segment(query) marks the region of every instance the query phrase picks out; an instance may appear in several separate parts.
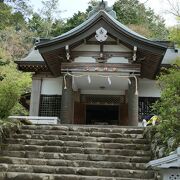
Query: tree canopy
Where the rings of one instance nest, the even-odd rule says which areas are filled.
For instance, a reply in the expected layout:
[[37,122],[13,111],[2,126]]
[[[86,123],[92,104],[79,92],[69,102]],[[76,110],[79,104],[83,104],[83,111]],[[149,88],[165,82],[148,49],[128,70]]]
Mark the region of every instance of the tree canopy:
[[[164,19],[158,15],[156,15],[152,9],[148,8],[146,8],[144,4],[139,2],[138,0],[117,0],[114,5],[113,7],[117,14],[117,19],[122,23],[129,26],[131,28],[141,34],[144,35],[149,38],[158,39],[162,39],[160,40],[167,39],[168,34],[167,30],[165,26]],[[145,33],[144,34],[142,30],[141,32],[141,27],[143,27]],[[140,27],[138,30],[137,27]],[[135,27],[137,28],[132,28]]]
[[[158,15],[156,15],[152,9],[148,8],[148,9],[141,3],[137,0],[117,0],[113,7],[117,14],[117,20],[126,25],[133,30],[148,38],[160,40],[168,39],[168,31],[165,26],[164,19]],[[53,37],[59,35],[68,31],[77,26],[86,20],[88,16],[88,13],[92,10],[93,6],[97,5],[98,1],[96,0],[91,0],[88,7],[84,13],[80,11],[76,13],[70,18],[66,20],[59,18],[61,14],[58,8],[58,0],[48,1],[50,0],[42,0],[43,4],[41,9],[37,12],[32,13],[32,15],[29,19],[28,24],[29,29],[34,32],[40,37]]]
[[[159,115],[161,120],[160,124],[157,128],[159,133],[160,133],[164,144],[167,146],[167,142],[169,138],[173,137],[175,141],[174,146],[176,146],[172,148],[176,148],[179,146],[180,142],[180,118],[179,120],[180,114],[180,68],[179,64],[180,60],[179,58],[173,68],[164,70],[160,77],[158,79],[159,85],[161,89],[161,96],[160,100],[155,103],[153,107],[155,112]],[[170,151],[174,150],[175,149],[170,149]]]
[[168,4],[169,2],[170,10],[167,12],[175,16],[178,23],[178,24],[174,26],[169,28],[169,39],[174,42],[178,45],[179,48],[180,46],[180,1],[178,0],[171,0],[173,1],[167,0]]
[[32,41],[33,33],[28,30],[25,14],[21,12],[20,8],[15,10],[15,6],[11,4],[20,3],[20,0],[18,1],[10,1],[6,4],[7,1],[0,1],[0,118],[6,118],[11,112],[15,107],[23,111],[23,108],[18,104],[21,94],[25,92],[29,88],[31,80],[30,74],[19,72],[16,67],[14,61],[23,57],[29,50],[32,46]]
[[21,94],[25,93],[26,88],[28,87],[31,81],[29,74],[18,72],[14,63],[10,63],[0,67],[0,119],[3,118],[5,118],[9,116],[12,110],[18,102],[21,95]]
[[[117,16],[117,20],[126,25],[133,30],[140,34],[152,39],[162,40],[167,39],[168,35],[168,31],[165,25],[164,19],[158,15],[155,14],[153,10],[149,8],[145,8],[144,4],[141,3],[137,0],[117,0],[114,5],[113,8],[116,12]],[[89,6],[84,14],[84,12],[79,12],[74,14],[72,18],[68,19],[63,29],[63,33],[75,27],[85,21],[88,15],[89,11],[91,11],[93,6],[97,5],[98,0],[93,0],[89,2]]]

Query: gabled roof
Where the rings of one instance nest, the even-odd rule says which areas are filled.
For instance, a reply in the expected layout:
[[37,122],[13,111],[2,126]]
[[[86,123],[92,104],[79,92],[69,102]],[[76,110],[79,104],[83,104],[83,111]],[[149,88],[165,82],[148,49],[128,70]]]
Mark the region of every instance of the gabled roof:
[[18,69],[26,72],[37,72],[46,71],[47,73],[48,69],[48,68],[45,63],[43,58],[39,52],[39,50],[38,50],[33,47],[30,51],[28,55],[24,58],[19,61],[16,61],[16,62],[18,65]]
[[39,50],[34,48],[34,46],[30,51],[28,55],[24,58],[23,57],[21,61],[39,61],[44,62],[44,60],[39,52]]
[[[121,43],[126,46],[133,51],[134,47],[137,46],[137,61],[132,63],[141,65],[141,77],[145,78],[154,79],[158,71],[159,71],[162,60],[167,50],[168,44],[163,42],[150,40],[139,34],[133,31],[115,19],[115,14],[112,10],[112,8],[108,8],[106,3],[102,1],[96,9],[96,10],[92,11],[91,16],[85,22],[73,29],[61,35],[46,41],[40,42],[36,44],[36,49],[40,52],[43,59],[50,71],[54,76],[59,76],[61,73],[61,62],[67,62],[66,46],[67,48],[67,45],[70,52],[70,54],[72,49],[82,44],[88,39],[95,36],[97,29],[103,28],[107,31],[107,35],[112,36],[117,42]],[[96,54],[101,52],[95,51]]]
[[37,43],[36,46],[39,49],[61,42],[67,41],[68,39],[72,39],[73,37],[78,35],[87,30],[88,28],[101,19],[103,19],[110,24],[115,27],[127,36],[128,36],[136,40],[141,41],[148,44],[148,45],[155,46],[165,49],[167,48],[167,45],[162,42],[152,41],[130,29],[126,26],[121,23],[115,19],[109,14],[105,11],[104,10],[100,10],[100,11],[96,13],[84,22],[78,26],[67,32],[48,41],[42,42]]

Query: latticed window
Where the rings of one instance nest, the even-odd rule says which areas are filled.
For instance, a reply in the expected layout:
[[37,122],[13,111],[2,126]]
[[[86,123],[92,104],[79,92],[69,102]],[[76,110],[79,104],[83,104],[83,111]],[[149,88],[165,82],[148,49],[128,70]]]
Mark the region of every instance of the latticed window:
[[152,110],[151,106],[160,98],[154,97],[139,97],[139,120],[143,120],[142,119],[144,115],[149,115],[153,113]]
[[110,95],[81,95],[81,101],[82,103],[91,104],[102,104],[113,105],[117,105],[124,104],[125,102],[125,96],[121,95],[122,96]]
[[60,117],[61,105],[61,95],[41,95],[40,104],[40,110],[39,115],[42,116],[47,116]]

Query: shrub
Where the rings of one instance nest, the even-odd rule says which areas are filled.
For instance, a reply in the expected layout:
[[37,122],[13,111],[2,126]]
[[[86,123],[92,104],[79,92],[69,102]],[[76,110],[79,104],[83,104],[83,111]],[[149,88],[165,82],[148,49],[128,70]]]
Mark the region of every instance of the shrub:
[[156,102],[153,106],[154,111],[160,116],[161,123],[157,127],[157,132],[159,132],[161,136],[162,142],[167,148],[168,146],[168,141],[171,137],[175,140],[172,149],[168,149],[167,152],[168,153],[173,150],[178,146],[180,145],[180,67],[176,65],[169,69],[165,69],[158,79],[158,82],[160,86],[162,93],[161,91],[161,96],[160,100]]
[[15,106],[19,100],[20,96],[24,93],[29,85],[30,85],[31,79],[29,74],[20,72],[21,71],[16,70],[16,67],[14,63],[11,63],[7,65],[0,66],[0,119],[4,119],[8,117],[10,115],[11,111]]

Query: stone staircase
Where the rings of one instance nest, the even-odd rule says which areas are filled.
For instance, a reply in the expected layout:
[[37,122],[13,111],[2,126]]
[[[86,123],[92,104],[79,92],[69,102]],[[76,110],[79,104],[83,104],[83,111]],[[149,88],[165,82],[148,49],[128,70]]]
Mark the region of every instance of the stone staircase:
[[0,180],[125,180],[154,179],[154,172],[146,169],[146,164],[150,159],[151,154],[150,151],[150,147],[147,140],[143,138],[143,129],[139,128],[132,128],[113,126],[114,127],[106,126],[78,126],[74,125],[48,126],[43,125],[39,126],[32,125],[30,126],[23,126],[18,134],[14,134],[9,138],[6,139],[6,143],[2,145],[3,148],[0,157]]

